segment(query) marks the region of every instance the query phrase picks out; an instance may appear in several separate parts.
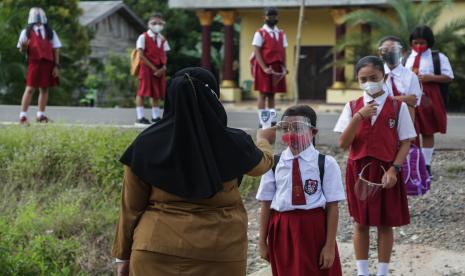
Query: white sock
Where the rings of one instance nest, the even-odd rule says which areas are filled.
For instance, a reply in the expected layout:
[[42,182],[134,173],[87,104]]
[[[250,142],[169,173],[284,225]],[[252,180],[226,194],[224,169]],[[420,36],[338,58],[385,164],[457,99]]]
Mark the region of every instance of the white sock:
[[268,110],[272,113],[273,113],[275,114],[271,116],[272,121],[270,122],[275,123],[277,122],[277,114],[276,109],[273,108]]
[[422,148],[422,152],[424,156],[426,165],[430,165],[431,163],[432,158],[433,154],[434,148]]
[[160,108],[158,107],[152,107],[152,118],[155,119],[160,117]]
[[388,269],[389,263],[380,263],[382,262],[378,263],[378,269],[377,276],[387,276],[388,274]]
[[45,115],[44,112],[38,111],[37,114],[37,118],[39,118]]
[[20,118],[25,117],[27,118],[27,112],[23,112],[21,111],[19,116]]
[[144,109],[143,105],[142,107],[137,106],[139,107],[136,107],[137,117],[138,120],[143,118],[144,116]]
[[360,275],[364,275],[368,276],[369,274],[368,260],[356,260],[357,270],[357,274]]

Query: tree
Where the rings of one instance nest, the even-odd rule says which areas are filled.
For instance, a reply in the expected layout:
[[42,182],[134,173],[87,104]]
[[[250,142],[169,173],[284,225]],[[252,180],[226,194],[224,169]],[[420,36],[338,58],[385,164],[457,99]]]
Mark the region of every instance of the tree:
[[49,104],[73,104],[72,93],[81,84],[87,73],[86,67],[82,60],[90,53],[88,34],[87,30],[80,25],[78,21],[80,13],[78,6],[78,0],[70,0],[66,1],[54,0],[3,0],[0,4],[0,32],[2,36],[0,43],[0,102],[10,104],[19,104],[24,90],[26,73],[26,63],[25,56],[19,53],[16,46],[20,32],[26,27],[29,9],[34,6],[38,6],[43,8],[47,14],[48,20],[51,26],[58,34],[63,45],[60,56],[61,58],[60,87],[54,88],[50,95]]
[[388,35],[395,35],[402,38],[406,53],[409,49],[409,35],[415,26],[422,25],[427,25],[435,30],[435,48],[447,54],[453,66],[456,79],[451,87],[451,103],[461,101],[462,107],[458,106],[453,108],[465,108],[465,95],[458,88],[465,83],[465,66],[463,62],[463,58],[460,54],[465,47],[465,39],[463,35],[465,28],[465,18],[460,18],[452,19],[442,27],[438,26],[439,16],[453,5],[451,0],[438,1],[424,0],[419,3],[408,0],[390,0],[389,5],[393,11],[392,15],[386,12],[372,9],[363,9],[352,12],[345,16],[345,22],[352,26],[364,23],[370,25],[373,31],[370,38],[360,32],[348,34],[345,38],[338,42],[334,50],[336,52],[344,49],[349,53],[346,58],[340,63],[349,64],[354,64],[361,56],[370,55],[377,55],[378,42],[381,37]]

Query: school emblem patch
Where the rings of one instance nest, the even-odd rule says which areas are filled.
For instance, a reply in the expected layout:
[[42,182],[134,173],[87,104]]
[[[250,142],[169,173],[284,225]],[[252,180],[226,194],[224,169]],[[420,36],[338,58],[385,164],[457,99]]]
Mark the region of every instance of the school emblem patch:
[[261,113],[261,119],[263,122],[267,122],[270,118],[271,116],[271,112],[268,110],[263,110]]
[[389,128],[391,128],[391,129],[395,127],[396,125],[396,120],[392,118],[389,118],[388,123]]
[[307,179],[309,180],[305,180],[304,189],[305,193],[309,194],[307,195],[311,195],[313,194],[317,191],[318,187],[318,182],[317,180]]

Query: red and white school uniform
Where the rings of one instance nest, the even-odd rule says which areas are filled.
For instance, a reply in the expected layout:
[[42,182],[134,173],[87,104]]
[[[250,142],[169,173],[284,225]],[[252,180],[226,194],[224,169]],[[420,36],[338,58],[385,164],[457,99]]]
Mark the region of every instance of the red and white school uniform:
[[[157,34],[149,30],[141,35],[140,35],[136,43],[136,48],[143,50],[145,57],[154,65],[158,68],[163,67],[167,62],[166,52],[170,50],[168,42],[161,34]],[[139,82],[137,95],[143,97],[150,97],[158,99],[164,99],[166,92],[166,75],[165,71],[160,77],[153,76],[154,72],[141,60],[139,69],[138,78]]]
[[27,71],[26,85],[35,88],[47,88],[55,86],[59,84],[59,78],[52,75],[55,64],[53,49],[61,48],[61,43],[55,31],[53,31],[53,37],[51,41],[47,38],[45,29],[43,25],[41,26],[34,25],[30,33],[30,37],[28,38],[26,34],[26,29],[21,31],[17,47],[20,48],[29,38],[29,45],[27,51],[27,58],[28,62]]
[[[285,58],[285,49],[288,45],[288,43],[284,31],[277,28],[276,25],[272,30],[266,23],[263,27],[255,32],[252,44],[254,46],[261,47],[261,54],[266,67],[270,67],[276,72],[282,72],[282,67],[284,66]],[[266,74],[257,61],[253,70],[255,72],[254,89],[263,93],[285,93],[287,90],[285,76],[275,85],[273,85],[272,76],[271,74]]]
[[400,174],[397,175],[398,182],[392,189],[382,189],[372,197],[365,200],[359,200],[356,196],[354,190],[355,185],[359,178],[359,173],[366,164],[371,163],[364,172],[364,178],[374,183],[382,183],[382,177],[384,173],[380,166],[387,171],[392,165],[398,151],[399,141],[415,139],[416,133],[406,104],[392,98],[386,93],[374,99],[369,94],[365,94],[354,102],[347,103],[334,129],[335,132],[343,132],[349,124],[354,114],[370,102],[375,101],[378,105],[376,115],[370,119],[366,119],[361,122],[350,148],[346,171],[346,186],[349,210],[350,214],[358,224],[370,226],[400,226],[409,224],[410,220],[406,190]]
[[[429,82],[427,83],[422,83],[423,93],[423,98],[416,112],[416,116],[418,119],[419,132],[424,135],[432,135],[437,132],[446,133],[447,127],[447,116],[444,104],[440,91],[440,83]],[[416,62],[418,54],[414,49],[406,61],[405,67],[417,74],[422,75],[434,75],[434,67],[432,53],[431,49],[428,49],[419,56],[419,64]],[[441,68],[441,74],[445,75],[453,79],[454,77],[450,63],[447,57],[443,54],[439,52],[439,56]]]
[[[340,169],[335,159],[330,156],[326,156],[323,184],[321,186],[318,162],[319,153],[312,145],[295,157],[288,148],[282,153],[274,173],[272,169],[262,176],[256,198],[261,201],[271,201],[271,214],[268,226],[268,243],[270,259],[272,270],[274,276],[286,276],[329,275],[333,276],[342,275],[340,260],[336,244],[336,256],[332,267],[327,270],[320,270],[318,262],[321,251],[326,241],[326,214],[324,210],[327,202],[341,201],[345,199]],[[303,191],[305,200],[297,205],[293,204],[293,181],[294,161],[298,164],[302,186],[299,190]]]

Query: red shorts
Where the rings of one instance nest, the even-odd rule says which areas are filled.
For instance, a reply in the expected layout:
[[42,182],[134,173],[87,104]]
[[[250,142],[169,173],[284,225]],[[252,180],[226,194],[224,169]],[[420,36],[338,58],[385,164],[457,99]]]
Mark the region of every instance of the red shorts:
[[153,71],[141,62],[138,75],[138,79],[139,83],[138,86],[137,96],[144,97],[150,97],[156,99],[164,99],[166,91],[166,76],[165,71],[160,78],[153,75]]
[[[254,69],[255,74],[254,89],[262,93],[284,93],[287,91],[286,82],[286,77],[279,78],[281,77],[271,74],[266,74],[258,64],[258,61],[255,66],[256,66],[255,71]],[[281,62],[275,62],[270,65],[275,72],[282,72],[282,66]]]

